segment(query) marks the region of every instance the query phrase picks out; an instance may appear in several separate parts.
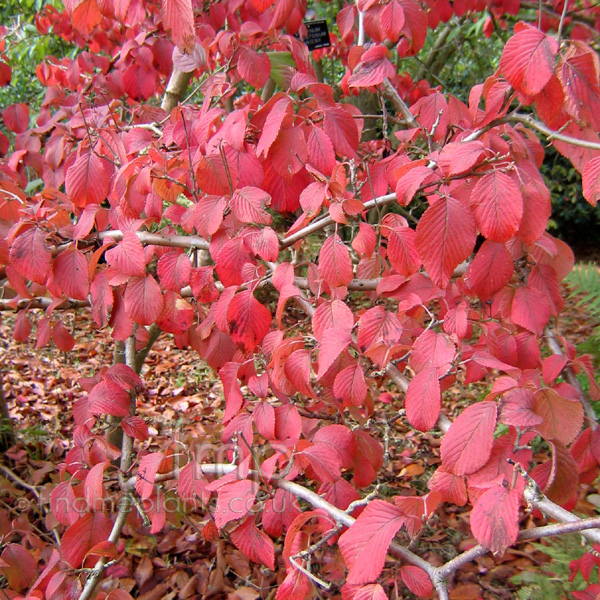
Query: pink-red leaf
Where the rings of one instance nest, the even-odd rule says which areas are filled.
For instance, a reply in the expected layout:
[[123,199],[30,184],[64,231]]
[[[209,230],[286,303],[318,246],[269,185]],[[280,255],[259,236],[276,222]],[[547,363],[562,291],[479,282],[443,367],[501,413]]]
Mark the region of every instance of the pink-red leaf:
[[322,336],[319,345],[319,363],[317,377],[319,379],[325,375],[331,366],[346,349],[351,344],[352,340],[350,333],[344,329],[332,328],[325,331]]
[[497,403],[490,401],[483,401],[466,408],[454,422],[442,440],[441,449],[442,462],[445,468],[457,475],[466,475],[475,472],[485,465],[489,458],[491,452],[497,416]]
[[227,312],[227,319],[233,341],[243,346],[247,352],[253,351],[257,345],[261,343],[268,331],[272,320],[272,316],[268,309],[258,301],[250,290],[245,290],[235,295],[228,307]]
[[434,426],[439,417],[441,406],[441,391],[436,368],[429,367],[418,372],[410,381],[406,395],[405,402],[406,415],[410,424],[420,431],[428,431]]
[[338,544],[349,570],[347,580],[348,584],[364,584],[376,580],[382,572],[388,548],[395,535],[404,523],[404,512],[396,506],[381,500],[374,500],[369,503],[353,525],[340,537]]
[[160,257],[157,266],[157,272],[160,282],[164,288],[175,292],[179,292],[190,283],[190,278],[192,271],[192,266],[189,257],[185,254],[172,251]]
[[416,233],[416,245],[420,256],[429,276],[435,284],[444,287],[448,284],[456,266],[469,257],[475,245],[477,235],[475,223],[469,211],[457,200],[451,197],[439,199],[425,211],[417,226]]
[[53,273],[55,282],[67,297],[79,300],[86,300],[88,295],[89,285],[88,264],[84,255],[72,245],[56,257],[53,264]]
[[319,256],[319,273],[324,280],[332,287],[347,286],[353,278],[353,272],[352,263],[348,249],[336,233],[325,241],[321,249]]
[[551,307],[547,296],[537,289],[529,286],[518,288],[512,300],[511,313],[511,320],[516,324],[521,326],[537,335],[541,335],[551,316]]
[[94,512],[86,514],[78,520],[65,531],[61,540],[61,549],[63,558],[75,568],[79,568],[90,549],[98,544],[107,540],[111,532],[113,524],[102,512]]
[[495,554],[500,554],[517,541],[518,531],[519,493],[517,489],[510,490],[502,486],[494,486],[488,490],[480,497],[471,514],[470,520],[471,528],[474,536],[480,544],[488,548]]
[[526,27],[511,37],[506,44],[502,53],[499,65],[501,72],[514,89],[528,96],[534,96],[540,92],[550,80],[555,70],[555,58],[558,48],[557,40],[534,27]]
[[411,592],[419,597],[428,598],[430,597],[433,591],[433,585],[430,578],[424,570],[414,565],[406,565],[401,568],[401,575],[404,582]]
[[170,33],[172,40],[178,47],[190,50],[194,48],[194,37],[195,33],[194,22],[194,18],[191,0],[162,0],[162,10],[163,18],[162,23],[165,30]]
[[271,201],[271,197],[267,192],[255,187],[247,186],[239,190],[235,190],[230,202],[231,209],[235,217],[244,223],[261,224],[266,225],[272,222],[272,217],[266,212],[265,207],[270,205]]
[[144,277],[136,277],[130,280],[127,285],[124,298],[125,310],[131,319],[140,325],[149,325],[155,322],[162,311],[163,307],[163,298],[160,287],[152,275]]
[[259,53],[246,46],[241,45],[237,66],[239,73],[249,84],[258,89],[263,87],[269,78],[271,70],[271,64],[268,56],[264,53]]
[[46,244],[44,235],[38,228],[30,228],[15,238],[11,245],[9,255],[11,266],[24,277],[41,284],[45,284],[51,265],[51,253]]
[[495,170],[483,176],[474,187],[471,194],[471,206],[478,229],[488,240],[498,242],[506,242],[518,231],[523,213],[523,200],[520,189],[508,175],[500,171]]
[[268,568],[274,570],[274,544],[271,538],[263,532],[258,529],[254,521],[254,516],[252,515],[247,518],[234,530],[230,534],[231,539],[234,544],[246,557],[255,562],[263,564]]
[[80,153],[66,172],[65,183],[66,191],[69,198],[77,208],[83,208],[89,204],[101,204],[107,197],[110,187],[110,178],[104,166],[102,159],[96,154],[89,150]]
[[124,233],[123,238],[116,246],[108,250],[105,254],[106,262],[113,268],[121,274],[136,277],[143,277],[145,274],[145,264],[144,249],[142,244],[137,235],[130,231]]

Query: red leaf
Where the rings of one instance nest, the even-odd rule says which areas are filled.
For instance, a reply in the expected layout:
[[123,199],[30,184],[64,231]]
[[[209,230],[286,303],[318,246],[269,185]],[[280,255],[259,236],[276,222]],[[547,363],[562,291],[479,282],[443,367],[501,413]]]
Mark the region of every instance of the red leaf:
[[424,570],[416,566],[410,565],[401,567],[401,575],[405,584],[413,594],[425,598],[429,598],[433,591],[433,585],[430,578]]
[[389,214],[384,217],[381,226],[381,233],[388,239],[387,256],[392,266],[396,272],[407,277],[418,271],[421,265],[421,261],[415,243],[416,236],[415,231],[409,228],[404,218],[393,214]]
[[214,517],[216,525],[220,529],[230,521],[241,519],[251,510],[254,504],[258,486],[255,482],[247,480],[241,480],[232,483],[228,483],[219,488],[216,508],[214,512]]
[[543,419],[534,412],[535,404],[533,392],[525,388],[516,388],[503,394],[500,406],[500,412],[499,421],[507,425],[523,428],[532,427],[540,424]]
[[119,417],[129,416],[130,412],[131,404],[130,394],[117,384],[109,380],[105,379],[94,386],[89,395],[88,402],[89,412],[94,415],[101,414],[108,414]]
[[59,349],[64,352],[68,352],[74,348],[75,342],[74,338],[71,334],[65,327],[61,321],[59,321],[52,327],[52,338],[54,342]]
[[517,289],[512,301],[511,312],[511,318],[512,322],[523,327],[528,330],[537,335],[541,335],[551,316],[551,307],[547,296],[534,287],[521,287]]
[[468,499],[464,476],[457,476],[444,470],[444,467],[439,467],[435,472],[429,482],[429,486],[430,490],[438,492],[442,495],[443,501],[452,503],[461,506],[465,505]]
[[157,272],[160,282],[164,288],[178,293],[190,283],[190,278],[192,271],[192,266],[189,257],[185,254],[171,251],[160,257],[157,266]]
[[71,16],[72,17],[73,29],[84,36],[88,36],[91,32],[102,20],[102,15],[98,6],[97,0],[83,0],[73,9]]
[[257,403],[253,413],[253,420],[257,430],[260,435],[269,440],[275,439],[275,413],[271,404],[266,401]]
[[316,476],[319,481],[332,483],[341,477],[341,465],[336,451],[328,444],[315,444],[302,450],[297,456],[307,459]]
[[106,262],[113,268],[120,273],[124,275],[136,277],[143,277],[146,272],[144,250],[143,246],[137,235],[130,231],[123,233],[123,239],[114,247],[108,250],[105,254]]
[[246,557],[255,562],[263,564],[270,569],[274,570],[274,544],[270,537],[258,529],[254,521],[254,516],[249,516],[234,530],[229,534],[233,543]]
[[238,71],[242,78],[255,88],[262,88],[270,77],[271,67],[269,57],[264,53],[259,53],[246,46],[241,46],[239,52],[239,56],[237,65]]
[[388,600],[388,597],[380,584],[371,584],[363,586],[352,586],[345,584],[342,588],[342,600]]
[[453,198],[441,198],[427,209],[420,220],[416,230],[416,245],[424,265],[430,277],[435,284],[443,287],[447,285],[456,267],[461,262],[469,257],[475,245],[477,235],[475,223],[469,211],[457,200]]
[[494,171],[483,176],[474,187],[471,194],[471,206],[478,229],[488,240],[498,242],[506,242],[518,231],[523,213],[523,201],[519,187],[515,183],[508,175],[499,171]]
[[420,431],[428,431],[435,425],[439,417],[441,406],[441,391],[436,368],[425,368],[417,373],[410,381],[406,395],[405,402],[406,415],[410,424]]
[[137,492],[143,499],[151,497],[154,491],[154,482],[158,471],[165,457],[162,452],[153,452],[142,457],[139,463],[138,469],[138,473],[135,484],[135,488]]
[[258,231],[254,230],[251,235],[248,236],[252,252],[259,257],[266,261],[275,262],[279,255],[279,239],[274,230],[269,227],[265,227]]
[[543,89],[550,80],[555,70],[555,58],[558,48],[557,42],[552,36],[548,36],[537,28],[527,26],[511,37],[505,45],[499,64],[500,70],[506,79],[514,89],[528,96],[535,96]]
[[432,330],[425,330],[415,341],[413,345],[410,360],[411,367],[417,372],[430,367],[437,369],[438,376],[444,376],[449,369],[456,354],[456,347],[448,335],[441,333],[437,333]]
[[337,374],[334,382],[333,391],[336,400],[342,402],[344,406],[359,406],[363,404],[367,394],[367,388],[364,377],[363,369],[358,363],[345,368]]
[[557,74],[561,82],[565,95],[564,110],[583,126],[589,126],[596,132],[600,127],[600,90],[598,76],[599,67],[597,53],[586,44],[579,42],[572,42],[562,55],[557,70]]
[[27,315],[26,311],[23,310],[18,312],[15,322],[13,333],[13,338],[18,342],[26,342],[30,335],[32,327]]
[[22,103],[13,104],[4,109],[3,114],[3,119],[5,124],[8,129],[15,133],[23,133],[28,129],[29,123],[29,106]]
[[113,364],[104,374],[103,378],[117,384],[123,389],[127,391],[132,391],[138,388],[142,388],[143,384],[140,378],[131,367],[124,364]]
[[474,536],[480,544],[486,547],[495,554],[500,554],[516,542],[518,534],[519,493],[517,489],[509,490],[502,486],[495,486],[486,491],[479,499],[472,512],[470,518],[471,529]]
[[76,498],[70,481],[63,481],[56,486],[52,491],[50,501],[53,516],[63,525],[70,526],[80,518],[83,511],[81,509],[86,507],[77,506],[81,501]]
[[94,512],[86,514],[67,529],[64,533],[61,540],[61,549],[63,558],[75,568],[79,568],[90,549],[102,542],[107,541],[112,529],[113,523],[101,512]]
[[329,425],[319,429],[313,438],[315,444],[328,446],[338,457],[340,462],[344,468],[352,469],[353,461],[357,446],[357,442],[352,433],[346,426],[338,425]]
[[319,343],[319,364],[318,368],[317,379],[321,379],[332,365],[346,349],[351,344],[352,340],[350,333],[342,329],[332,328],[324,332]]
[[336,233],[327,239],[321,248],[319,255],[319,273],[324,280],[332,287],[346,286],[353,280],[353,272],[352,263],[348,249]]
[[89,149],[78,154],[76,159],[68,169],[66,173],[65,182],[66,191],[69,198],[77,208],[84,208],[86,205],[93,204],[99,205],[107,198],[110,187],[110,180],[109,175],[106,171],[102,159]]
[[323,129],[333,143],[334,148],[338,155],[358,159],[356,152],[359,141],[359,133],[357,127],[351,114],[340,105],[335,105],[324,110]]
[[135,416],[127,416],[121,421],[121,425],[125,434],[141,441],[146,441],[149,437],[148,427],[143,418]]
[[163,307],[163,298],[160,287],[152,275],[148,275],[145,277],[136,277],[130,280],[127,285],[124,298],[125,309],[130,318],[140,325],[149,325],[155,322],[162,311]]
[[452,142],[444,146],[437,161],[446,176],[461,175],[471,170],[477,164],[484,153],[485,147],[481,141],[476,140],[469,142]]
[[600,157],[597,157],[586,163],[583,169],[582,175],[583,193],[584,197],[591,205],[595,207],[600,197]]
[[336,163],[335,158],[335,154],[332,141],[325,131],[318,127],[312,126],[307,138],[308,162],[322,173],[326,175],[331,175]]
[[267,155],[272,145],[277,138],[283,124],[287,122],[293,112],[292,104],[289,98],[285,97],[276,100],[266,118],[259,141],[256,148],[256,153],[259,158]]
[[442,462],[445,468],[457,475],[466,475],[475,472],[485,465],[489,458],[493,442],[493,435],[496,424],[497,414],[497,406],[495,402],[489,401],[483,401],[467,407],[454,422],[442,440],[441,449]]
[[230,330],[231,336],[234,342],[243,346],[246,352],[251,352],[261,343],[270,328],[272,316],[268,309],[258,301],[250,290],[245,290],[235,295],[231,302],[227,311],[227,318]]
[[378,578],[383,569],[388,548],[391,542],[404,523],[404,511],[389,503],[381,500],[372,500],[354,523],[340,538],[338,544],[349,570],[347,580],[348,584],[362,584],[371,582]]
[[108,282],[107,271],[103,270],[96,275],[90,286],[90,299],[92,310],[92,315],[94,322],[98,328],[103,328],[107,325],[114,303],[113,291]]
[[44,235],[38,228],[30,228],[15,238],[12,243],[10,248],[9,255],[11,265],[24,277],[41,284],[45,284],[51,265],[51,253],[46,244]]
[[[291,568],[282,583],[278,587],[275,600],[306,600],[313,595],[313,585],[308,577],[298,569]],[[252,0],[253,3],[257,2],[261,2],[264,0]],[[268,2],[272,0],[265,0]]]
[[102,511],[103,507],[104,491],[104,472],[110,464],[109,460],[97,464],[92,467],[85,478],[84,487],[84,495],[86,506],[88,510],[98,510]]
[[19,544],[13,543],[6,545],[0,557],[0,572],[6,579],[10,588],[15,591],[20,591],[29,586],[33,583],[36,573],[37,562],[34,558],[31,552]]
[[232,239],[225,243],[217,255],[216,264],[216,271],[219,278],[225,287],[236,286],[243,283],[242,272],[243,267],[247,262],[252,262],[252,258],[247,249],[243,237],[239,236]]
[[278,136],[271,146],[269,152],[270,163],[275,172],[282,177],[288,179],[293,175],[299,172],[304,166],[308,157],[308,151],[305,136],[303,130],[299,128],[287,128],[280,131]]
[[330,302],[324,302],[318,306],[312,318],[312,326],[313,332],[317,340],[321,339],[323,334],[327,329],[334,328],[341,329],[350,333],[354,326],[354,317],[350,308],[342,300],[334,300]]
[[59,254],[55,259],[53,265],[53,273],[55,282],[67,297],[79,300],[87,300],[89,288],[88,264],[84,255],[73,246],[71,246]]
[[194,318],[194,310],[192,306],[176,292],[168,291],[165,295],[163,301],[163,308],[156,320],[157,326],[163,331],[177,335],[183,334],[189,329],[193,322]]
[[[387,78],[393,78],[396,73],[396,69],[392,64],[385,56],[370,58],[366,55],[370,52],[366,50],[360,63],[356,68],[355,72],[348,78],[348,86],[351,88],[356,88],[376,86],[382,83]],[[385,47],[375,47],[369,50],[380,48],[386,51]],[[396,5],[395,1],[392,5]]]
[[478,251],[468,268],[465,278],[465,282],[480,298],[485,299],[490,298],[494,293],[502,288],[511,280],[514,269],[513,259],[504,244],[488,241],[486,240]]
[[397,316],[380,305],[366,311],[361,317],[359,321],[357,343],[359,350],[380,366],[382,367],[386,365],[391,351],[400,341],[402,333],[402,326]]
[[583,422],[583,408],[579,400],[572,400],[562,397],[554,390],[550,388],[542,388],[535,393],[535,413],[542,418],[542,423],[536,427],[540,434],[547,440],[555,440],[566,446],[574,440],[581,429]]
[[178,47],[190,50],[194,47],[195,28],[194,27],[194,18],[191,0],[162,0],[163,28],[169,32],[173,41]]
[[265,207],[270,205],[271,201],[271,197],[267,192],[255,187],[248,186],[235,191],[230,201],[231,210],[236,218],[245,223],[260,224],[266,225],[272,222],[272,217],[265,211]]

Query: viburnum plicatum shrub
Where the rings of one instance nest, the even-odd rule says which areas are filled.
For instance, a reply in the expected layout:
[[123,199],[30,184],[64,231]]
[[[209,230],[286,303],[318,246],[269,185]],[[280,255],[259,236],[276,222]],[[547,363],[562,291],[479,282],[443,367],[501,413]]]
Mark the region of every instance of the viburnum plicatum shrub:
[[[41,35],[52,31],[78,49],[71,57],[45,59],[35,73],[47,90],[38,115],[20,103],[1,112],[7,135],[0,134],[0,260],[5,278],[2,308],[16,310],[15,340],[34,342],[68,351],[76,344],[64,316],[70,308],[89,305],[94,323],[125,347],[125,363],[116,362],[80,383],[87,394],[73,403],[74,441],[58,471],[48,510],[58,526],[55,546],[33,530],[6,535],[0,565],[11,598],[131,598],[119,583],[123,571],[106,569],[123,555],[123,526],[159,534],[175,517],[164,499],[178,499],[180,511],[205,515],[203,539],[226,538],[251,561],[278,572],[277,600],[322,597],[386,599],[388,589],[407,587],[415,596],[448,598],[446,581],[458,568],[486,552],[500,554],[518,541],[576,529],[597,543],[600,538],[571,512],[580,482],[592,483],[599,473],[600,435],[590,402],[600,399],[591,362],[555,331],[563,305],[560,282],[574,265],[571,249],[547,233],[551,196],[539,172],[549,142],[582,173],[584,198],[594,206],[600,194],[600,94],[597,37],[598,7],[584,3],[542,2],[531,23],[504,19],[519,12],[519,2],[362,0],[339,9],[330,47],[310,52],[302,40],[307,3],[302,0],[65,0],[63,12],[49,5],[36,18]],[[143,359],[161,331],[172,335],[177,347],[193,349],[217,373],[223,386],[222,453],[195,453],[193,447],[148,445],[149,429],[135,408],[144,401]],[[495,73],[465,93],[465,102],[397,70],[398,61],[408,68],[441,21],[486,10],[486,33],[501,25],[511,30]],[[442,430],[440,459],[425,494],[378,496],[374,487],[387,457],[382,431],[392,440],[397,418],[419,431]],[[470,528],[478,544],[442,566],[431,565],[418,542],[420,531],[441,502],[471,506]],[[490,392],[450,421],[444,407],[444,391],[484,381]],[[520,514],[534,506],[560,525],[520,532]],[[340,81],[321,81],[325,60],[346,70]],[[364,97],[378,98],[382,113],[363,115],[357,106]],[[380,394],[395,387],[404,403],[380,403]],[[380,127],[379,139],[362,141],[364,128]],[[11,67],[1,62],[1,83],[8,83]],[[573,566],[589,577],[592,561]],[[577,375],[586,376],[589,399],[583,394]],[[594,584],[577,598],[596,598]],[[394,569],[384,569],[387,556],[394,557]]]

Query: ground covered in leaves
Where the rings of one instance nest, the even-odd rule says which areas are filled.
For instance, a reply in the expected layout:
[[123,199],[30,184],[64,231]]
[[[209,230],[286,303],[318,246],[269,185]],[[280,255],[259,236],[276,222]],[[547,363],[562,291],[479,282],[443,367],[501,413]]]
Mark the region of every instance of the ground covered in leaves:
[[[15,525],[14,518],[30,522],[48,538],[56,523],[47,509],[49,493],[60,478],[56,467],[72,444],[72,404],[82,393],[77,381],[112,363],[113,343],[107,332],[97,332],[86,309],[64,318],[76,333],[77,345],[67,355],[50,346],[36,352],[34,339],[29,345],[15,343],[11,335],[15,315],[4,313],[0,324],[3,388],[18,435],[18,443],[1,461],[12,473],[0,470],[0,536],[8,534]],[[124,559],[108,571],[125,582],[133,596],[147,600],[156,599],[221,598],[247,600],[272,597],[281,575],[256,566],[225,540],[206,541],[201,532],[204,523],[200,514],[182,516],[177,528],[168,525],[162,535],[150,535],[147,530],[125,531]],[[178,350],[169,336],[162,335],[149,355],[142,376],[146,387],[139,410],[149,426],[151,436],[146,444],[163,448],[170,442],[184,448],[195,442],[218,445],[221,433],[219,423],[224,404],[220,381],[193,351]],[[459,572],[451,587],[451,600],[568,597],[568,562],[584,552],[578,538],[562,540],[545,548],[537,544],[521,544],[500,558],[482,557]],[[427,493],[427,480],[438,463],[440,439],[436,432],[422,434],[411,429],[401,417],[388,428],[383,424],[402,407],[402,396],[391,387],[383,395],[369,424],[386,448],[387,463],[378,480],[381,495]],[[417,540],[412,542],[417,552],[434,564],[441,564],[475,543],[469,530],[468,507],[442,506]],[[569,299],[559,331],[577,345],[587,341],[596,325],[574,299]],[[466,405],[486,393],[485,386],[462,388],[457,384],[445,393],[445,412],[452,418]],[[575,511],[586,516],[596,515],[595,487],[584,485]],[[405,590],[391,587],[390,599],[413,597]],[[321,569],[342,570],[344,565],[323,560]],[[522,528],[542,523],[527,514],[523,519]],[[394,570],[392,562],[387,572],[393,582]],[[40,502],[30,502],[38,494]]]

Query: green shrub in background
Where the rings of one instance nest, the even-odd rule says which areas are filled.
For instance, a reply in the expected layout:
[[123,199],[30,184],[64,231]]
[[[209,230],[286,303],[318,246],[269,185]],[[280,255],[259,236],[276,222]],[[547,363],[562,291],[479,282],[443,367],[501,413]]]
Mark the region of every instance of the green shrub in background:
[[35,26],[34,19],[36,14],[46,5],[52,5],[58,8],[62,7],[62,3],[58,0],[3,0],[0,4],[0,24],[7,29],[7,33],[2,37],[6,43],[5,51],[9,64],[13,67],[11,84],[0,89],[0,107],[5,107],[12,104],[22,102],[30,105],[32,114],[36,112],[44,96],[45,90],[35,75],[36,67],[48,56],[54,56],[59,59],[73,52],[72,48],[56,35],[40,35]]
[[600,206],[593,207],[588,203],[583,201],[581,179],[569,161],[557,152],[552,146],[547,146],[546,151],[546,156],[541,170],[551,193],[552,205],[552,217],[549,225],[553,234],[563,239],[573,247],[576,254],[585,256],[594,255],[595,247],[600,253],[598,230],[600,226]]
[[591,261],[590,263],[577,265],[566,278],[568,284],[571,291],[571,296],[582,295],[577,304],[577,306],[584,306],[586,310],[590,315],[593,321],[593,328],[592,333],[588,340],[579,346],[580,351],[591,353],[595,358],[597,362],[600,361],[600,271],[597,263]]

